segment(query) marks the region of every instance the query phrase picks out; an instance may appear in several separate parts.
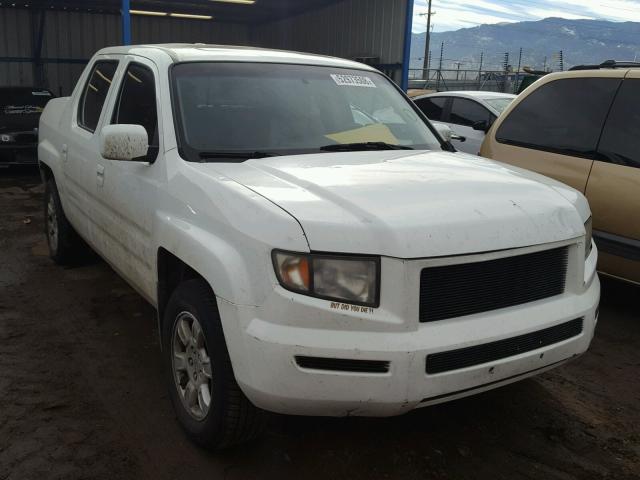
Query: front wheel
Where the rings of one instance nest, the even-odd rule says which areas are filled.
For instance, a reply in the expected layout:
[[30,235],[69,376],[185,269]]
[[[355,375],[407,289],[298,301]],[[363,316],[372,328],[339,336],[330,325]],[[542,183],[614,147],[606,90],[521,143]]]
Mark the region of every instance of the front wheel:
[[171,400],[180,423],[190,438],[198,444],[211,449],[220,449],[248,441],[258,436],[266,425],[267,413],[254,406],[241,391],[235,379],[225,340],[214,294],[209,286],[202,280],[190,280],[181,284],[172,295],[165,310],[163,330],[163,347]]

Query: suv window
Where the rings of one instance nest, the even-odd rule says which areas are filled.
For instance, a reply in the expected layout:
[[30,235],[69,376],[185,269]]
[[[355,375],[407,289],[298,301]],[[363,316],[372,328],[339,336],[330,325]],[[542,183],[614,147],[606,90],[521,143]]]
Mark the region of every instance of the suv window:
[[598,150],[604,156],[613,163],[640,168],[640,111],[637,107],[640,103],[640,80],[630,79],[624,81],[617,95],[606,124]]
[[146,129],[149,142],[149,149],[146,160],[151,162],[157,157],[159,141],[155,81],[153,73],[148,67],[132,62],[128,67],[123,79],[119,95],[113,111],[111,124],[130,124],[141,125]]
[[99,61],[95,63],[84,89],[79,105],[78,120],[78,124],[89,131],[94,132],[96,128],[111,84],[118,65],[118,61]]
[[419,109],[431,120],[438,121],[442,119],[443,113],[447,98],[445,97],[435,97],[433,98],[429,98],[417,99],[415,102]]
[[590,157],[594,156],[606,116],[621,80],[612,78],[575,78],[557,80],[542,86],[523,99],[502,123],[496,134],[496,138],[498,142],[511,144],[568,155]]
[[492,121],[492,114],[485,107],[474,101],[461,98],[454,98],[451,110],[449,122],[459,125],[472,127],[476,122],[487,122],[489,125]]

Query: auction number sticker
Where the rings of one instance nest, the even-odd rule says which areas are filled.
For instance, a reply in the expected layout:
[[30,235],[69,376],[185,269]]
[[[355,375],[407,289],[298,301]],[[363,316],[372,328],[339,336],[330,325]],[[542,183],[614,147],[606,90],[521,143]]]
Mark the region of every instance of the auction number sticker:
[[354,75],[336,74],[330,74],[331,77],[337,85],[342,86],[348,86],[370,88],[377,88],[374,82],[369,77],[363,76]]

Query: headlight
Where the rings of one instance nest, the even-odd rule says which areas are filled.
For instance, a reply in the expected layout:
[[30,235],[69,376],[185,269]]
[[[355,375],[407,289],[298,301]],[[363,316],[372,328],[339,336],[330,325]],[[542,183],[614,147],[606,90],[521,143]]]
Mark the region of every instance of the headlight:
[[8,142],[12,142],[13,140],[13,135],[9,134],[3,134],[1,135],[0,136],[0,142],[6,143]]
[[291,291],[324,299],[342,301],[355,304],[377,307],[379,302],[379,290],[378,283],[380,262],[378,257],[367,257],[337,256],[318,254],[302,254],[279,251],[274,251],[272,257],[277,278],[282,286]]
[[590,217],[585,223],[584,225],[586,233],[585,236],[585,260],[590,254],[592,250],[592,217]]

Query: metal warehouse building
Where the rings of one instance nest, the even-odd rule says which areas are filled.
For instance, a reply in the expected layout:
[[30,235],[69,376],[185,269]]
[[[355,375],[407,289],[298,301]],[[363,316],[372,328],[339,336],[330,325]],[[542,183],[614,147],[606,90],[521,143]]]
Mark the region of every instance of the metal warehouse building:
[[125,44],[162,43],[178,42],[245,45],[301,51],[356,59],[377,66],[405,88],[407,84],[413,0],[189,0],[185,1],[139,0],[25,0],[18,2],[0,1],[0,86],[15,85],[32,85],[48,88],[58,95],[69,94],[86,63],[97,50],[106,46]]

